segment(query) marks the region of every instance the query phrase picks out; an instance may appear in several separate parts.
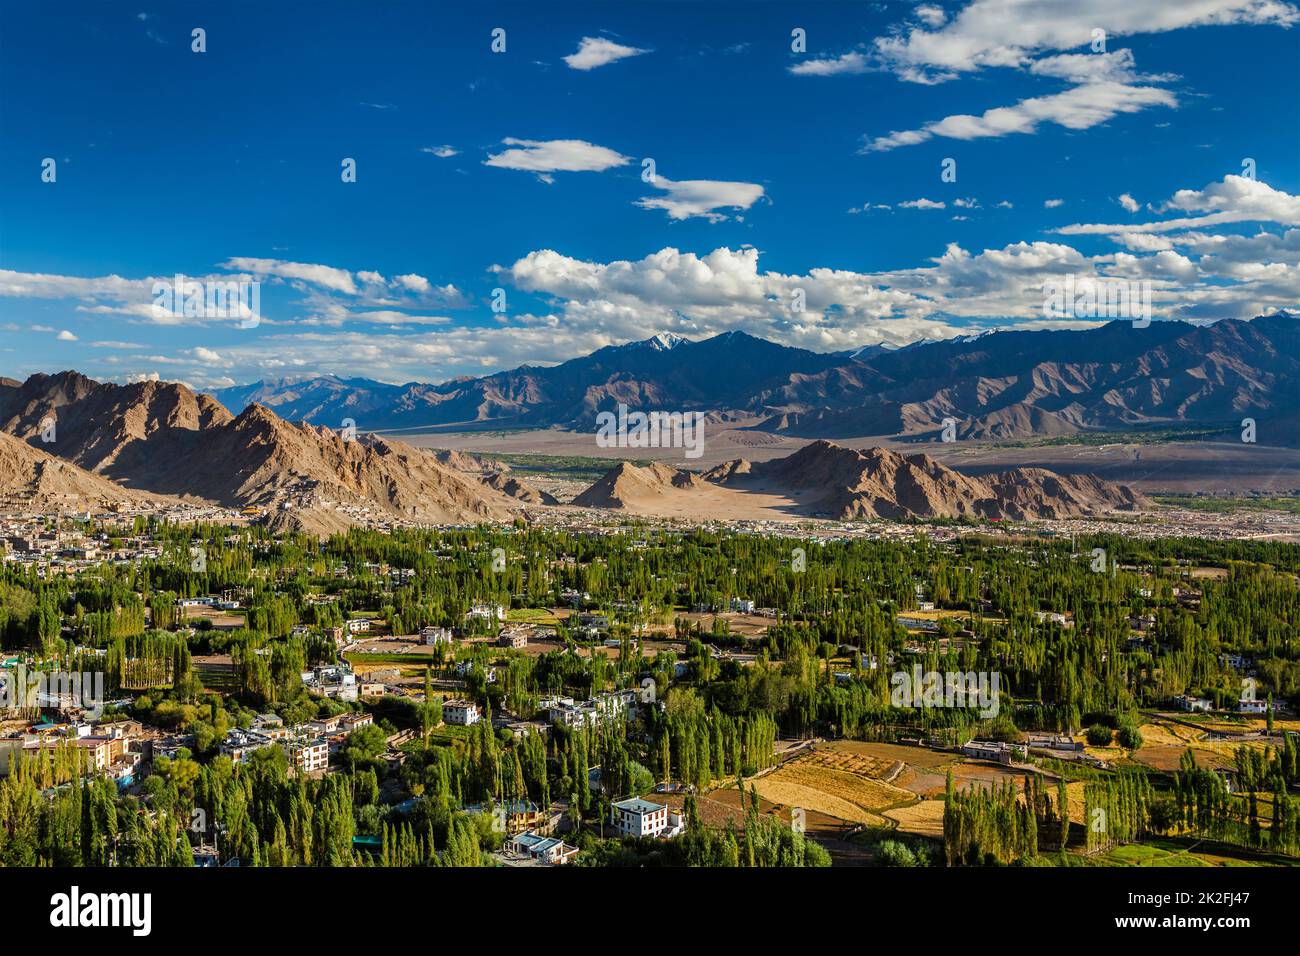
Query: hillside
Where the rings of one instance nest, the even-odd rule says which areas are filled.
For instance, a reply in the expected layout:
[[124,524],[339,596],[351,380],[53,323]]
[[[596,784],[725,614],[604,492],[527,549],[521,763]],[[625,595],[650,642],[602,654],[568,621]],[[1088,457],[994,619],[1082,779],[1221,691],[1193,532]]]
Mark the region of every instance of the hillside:
[[680,512],[692,500],[698,502],[701,517],[732,518],[760,503],[776,512],[838,519],[899,518],[1055,519],[1149,508],[1147,500],[1131,489],[1089,476],[1063,476],[1041,469],[1022,468],[977,478],[955,471],[922,454],[905,456],[878,447],[859,451],[820,440],[787,457],[766,462],[731,461],[698,475],[659,464],[639,467],[623,461],[572,501],[575,506],[616,509],[633,513],[660,514],[667,508]]

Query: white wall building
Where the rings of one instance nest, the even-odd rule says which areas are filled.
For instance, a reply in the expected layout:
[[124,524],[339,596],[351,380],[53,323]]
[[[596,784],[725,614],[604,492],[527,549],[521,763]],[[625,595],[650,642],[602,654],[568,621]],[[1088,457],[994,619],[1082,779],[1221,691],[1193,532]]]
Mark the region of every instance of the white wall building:
[[443,701],[442,707],[443,719],[448,724],[464,726],[469,726],[478,722],[482,718],[477,704],[472,701],[460,699],[448,699]]

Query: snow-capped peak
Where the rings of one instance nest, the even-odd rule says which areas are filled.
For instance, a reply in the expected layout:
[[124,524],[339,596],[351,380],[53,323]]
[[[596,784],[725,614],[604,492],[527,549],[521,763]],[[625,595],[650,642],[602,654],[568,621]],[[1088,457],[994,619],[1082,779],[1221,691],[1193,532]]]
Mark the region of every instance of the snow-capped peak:
[[683,337],[669,332],[661,332],[650,338],[639,342],[630,343],[629,347],[647,347],[657,351],[667,351],[686,341]]

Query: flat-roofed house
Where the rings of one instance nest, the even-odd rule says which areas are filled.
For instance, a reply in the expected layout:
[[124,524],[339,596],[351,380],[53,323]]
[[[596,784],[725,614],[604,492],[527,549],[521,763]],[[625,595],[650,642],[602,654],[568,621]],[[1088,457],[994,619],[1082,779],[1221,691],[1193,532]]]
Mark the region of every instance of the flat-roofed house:
[[468,726],[475,724],[482,718],[477,704],[473,701],[462,699],[445,699],[442,705],[443,718],[446,723],[455,725]]
[[668,826],[668,807],[639,797],[613,803],[611,812],[612,822],[621,836],[634,837],[648,836],[652,837],[660,835]]

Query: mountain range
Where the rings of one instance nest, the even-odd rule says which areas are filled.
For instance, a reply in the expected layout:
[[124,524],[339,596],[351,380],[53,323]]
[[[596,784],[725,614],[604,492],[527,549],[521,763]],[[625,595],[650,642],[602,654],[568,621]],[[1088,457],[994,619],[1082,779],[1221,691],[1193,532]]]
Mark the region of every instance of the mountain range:
[[414,382],[401,385],[325,376],[301,380],[271,380],[213,391],[214,397],[232,413],[259,402],[286,418],[340,427],[349,419],[365,430],[561,427],[594,431],[595,416],[622,403],[636,410],[703,410],[759,430],[807,438],[882,436],[935,438],[949,418],[959,439],[1006,439],[1173,425],[1238,426],[1243,416],[1274,425],[1267,434],[1295,436],[1300,392],[1300,321],[1287,312],[1249,320],[1224,320],[1207,325],[1157,321],[1144,328],[1122,320],[1085,330],[1002,331],[893,349],[873,346],[839,353],[820,353],[781,345],[737,331],[695,341],[664,334],[622,346],[610,346],[549,368],[531,366],[434,385]]
[[[35,374],[23,383],[0,383],[0,430],[20,440],[7,439],[1,450],[0,493],[17,493],[38,469],[47,470],[53,455],[65,465],[65,480],[75,480],[100,499],[139,500],[144,494],[253,509],[275,527],[327,532],[374,520],[432,524],[502,520],[511,517],[535,491],[516,481],[504,482],[504,491],[438,460],[438,455],[375,435],[342,433],[306,423],[289,423],[261,405],[251,405],[235,417],[210,397],[177,383],[149,382],[127,385],[97,382],[73,371],[53,375]],[[483,462],[469,455],[446,459],[477,468]]]
[[1085,475],[1067,476],[1036,468],[1019,468],[980,477],[970,477],[940,464],[925,454],[903,455],[878,447],[858,451],[819,439],[787,457],[757,463],[738,458],[697,475],[656,462],[644,466],[621,462],[573,501],[574,505],[653,515],[683,515],[695,510],[701,518],[726,516],[745,500],[762,500],[776,513],[833,519],[906,518],[1060,519],[1118,511],[1136,511],[1151,507],[1145,497],[1130,488]]
[[[95,504],[196,501],[249,510],[273,528],[328,534],[358,523],[459,524],[510,521],[524,509],[556,507],[561,502],[477,456],[426,450],[378,435],[288,422],[262,404],[252,404],[234,416],[213,399],[178,383],[149,382],[127,385],[100,383],[73,371],[0,382],[0,496],[10,509],[46,505],[77,511]],[[701,474],[656,464],[620,463],[570,503],[576,507],[713,519],[802,516],[846,519],[876,517],[1058,518],[1147,507],[1145,499],[1129,489],[1088,476],[1062,476],[1040,469],[1020,469],[974,478],[949,469],[925,455],[904,456],[877,447],[860,451],[817,440],[785,458],[755,464],[738,458]]]

